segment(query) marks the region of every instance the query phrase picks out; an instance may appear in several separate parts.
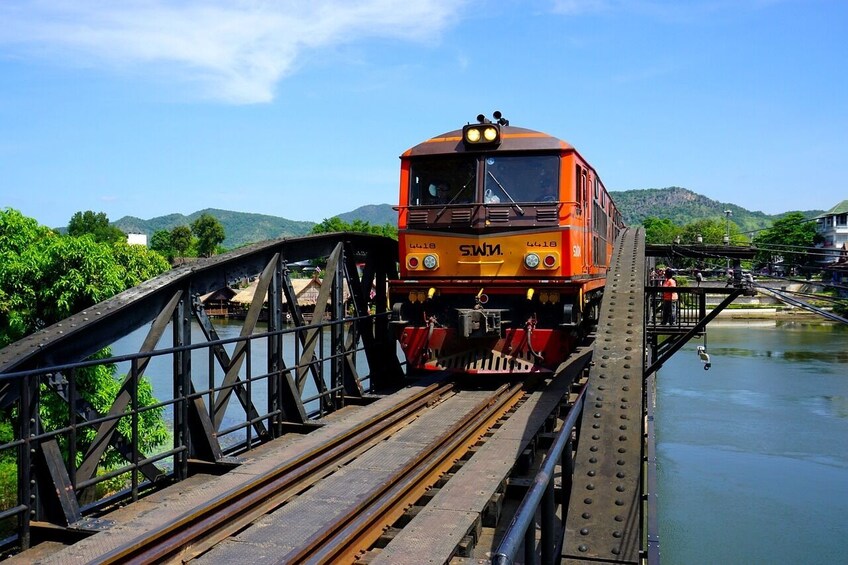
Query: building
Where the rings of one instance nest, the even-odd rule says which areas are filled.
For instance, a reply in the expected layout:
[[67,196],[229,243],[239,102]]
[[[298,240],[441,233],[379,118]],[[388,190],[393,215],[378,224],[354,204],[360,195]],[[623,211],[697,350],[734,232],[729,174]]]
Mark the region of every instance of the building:
[[823,243],[819,245],[824,251],[822,256],[819,261],[825,264],[829,264],[837,262],[845,249],[848,249],[848,200],[844,200],[825,213],[816,218],[817,224],[817,232],[823,237]]
[[[308,323],[312,320],[317,300],[323,281],[316,276],[306,279],[291,279],[292,287],[302,314]],[[252,281],[249,285],[237,291],[229,300],[229,316],[239,318],[246,314],[254,298],[258,285],[258,278]],[[343,299],[346,303],[351,296],[346,281],[344,281],[343,292]],[[282,296],[283,311],[288,312],[288,307],[286,297]],[[267,312],[263,311],[259,319],[266,319]],[[267,295],[264,302],[267,308]]]
[[147,235],[140,233],[128,233],[127,236],[127,243],[131,245],[140,245],[147,246]]

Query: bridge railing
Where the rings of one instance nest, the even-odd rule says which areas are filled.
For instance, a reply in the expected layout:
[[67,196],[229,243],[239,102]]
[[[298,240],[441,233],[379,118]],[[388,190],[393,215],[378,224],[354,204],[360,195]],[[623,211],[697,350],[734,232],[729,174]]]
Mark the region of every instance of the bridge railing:
[[[706,301],[707,287],[676,287],[672,292],[667,288],[656,286],[647,286],[646,291],[646,310],[645,321],[647,329],[689,329],[699,323],[707,315]],[[677,295],[675,299],[666,301],[664,298],[673,293]]]
[[[509,565],[514,563],[520,549],[524,548],[523,562],[529,564],[538,563],[541,556],[541,563],[547,565],[558,563],[563,539],[562,530],[555,527],[556,513],[556,501],[554,483],[556,465],[560,464],[562,477],[561,522],[565,523],[571,485],[570,481],[573,467],[573,452],[572,435],[583,411],[586,387],[584,386],[569,411],[552,445],[547,452],[532,485],[519,506],[504,535],[492,559],[493,565]],[[536,554],[536,514],[540,512],[540,556]]]
[[[46,481],[14,481],[15,491],[6,493],[4,507],[0,512],[0,525],[8,535],[17,532],[19,523],[31,528],[37,515],[82,531],[95,527],[83,515],[121,499],[137,499],[148,487],[179,480],[181,463],[204,466],[199,460],[188,462],[188,456],[202,458],[207,465],[234,465],[233,456],[284,433],[315,428],[311,421],[350,402],[350,383],[344,383],[344,367],[366,369],[351,377],[363,392],[370,392],[371,380],[363,345],[353,337],[361,321],[388,316],[384,314],[354,317],[147,352],[101,358],[42,369],[3,374],[0,383],[19,388],[21,401],[10,411],[14,427],[30,427],[32,432],[0,445],[0,461],[7,462],[6,471],[26,478],[25,468],[49,477]],[[125,371],[119,388],[104,392],[102,415],[80,413],[79,389],[99,371],[115,376]],[[178,367],[189,359],[193,370],[174,381],[172,396],[155,399],[141,377],[171,381],[171,375],[158,373],[162,368]],[[230,383],[215,358],[223,350],[243,359],[243,368]],[[58,499],[36,490],[38,484],[55,484]],[[64,416],[59,420],[45,420],[39,407],[50,406],[49,414]],[[213,428],[218,445],[211,444],[200,430]],[[336,342],[337,329],[349,337],[349,348]],[[273,359],[268,352],[279,345]],[[301,407],[292,399],[301,398]]]

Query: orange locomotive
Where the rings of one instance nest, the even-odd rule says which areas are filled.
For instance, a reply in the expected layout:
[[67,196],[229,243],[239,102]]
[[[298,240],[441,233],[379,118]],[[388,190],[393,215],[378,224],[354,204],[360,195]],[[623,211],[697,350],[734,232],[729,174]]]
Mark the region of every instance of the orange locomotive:
[[623,219],[593,169],[570,144],[541,132],[511,126],[497,111],[492,122],[480,114],[476,123],[428,140],[406,151],[401,157],[399,212],[400,277],[389,282],[392,318],[402,348],[412,369],[449,370],[470,373],[525,373],[554,371],[573,349],[576,338],[591,319],[602,294],[612,245]]

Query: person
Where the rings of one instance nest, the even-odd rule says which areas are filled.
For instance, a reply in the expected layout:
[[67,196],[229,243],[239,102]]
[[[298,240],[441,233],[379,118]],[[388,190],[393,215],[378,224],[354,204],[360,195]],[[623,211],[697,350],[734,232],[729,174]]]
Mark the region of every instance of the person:
[[673,290],[677,285],[675,278],[675,272],[671,269],[666,269],[665,274],[665,280],[662,285],[665,289],[662,294],[662,325],[674,325],[676,322],[676,303],[678,299],[678,294]]
[[539,174],[538,179],[538,191],[535,200],[537,202],[556,202],[558,198],[555,187],[551,180],[547,174],[543,169]]
[[429,194],[433,199],[433,203],[438,204],[448,203],[449,199],[448,196],[449,192],[449,188],[445,182],[437,181],[430,184],[428,190]]
[[697,285],[698,286],[700,286],[703,281],[703,276],[700,270],[696,268],[694,273]]

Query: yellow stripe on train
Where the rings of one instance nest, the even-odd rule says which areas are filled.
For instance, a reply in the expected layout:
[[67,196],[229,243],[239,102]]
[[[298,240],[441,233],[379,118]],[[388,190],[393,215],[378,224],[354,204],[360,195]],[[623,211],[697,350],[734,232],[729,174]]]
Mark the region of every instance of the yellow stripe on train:
[[478,236],[465,234],[450,235],[427,233],[400,233],[401,257],[401,276],[451,278],[498,277],[551,277],[570,276],[583,272],[581,246],[570,244],[571,231],[547,231],[536,233],[503,234]]

